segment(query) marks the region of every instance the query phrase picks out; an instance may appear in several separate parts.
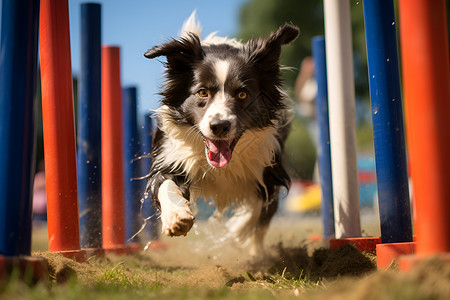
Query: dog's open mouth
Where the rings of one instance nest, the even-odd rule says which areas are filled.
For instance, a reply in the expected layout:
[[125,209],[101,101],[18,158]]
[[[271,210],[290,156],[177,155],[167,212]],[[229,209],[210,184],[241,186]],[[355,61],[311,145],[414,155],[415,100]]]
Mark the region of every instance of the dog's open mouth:
[[205,143],[205,147],[206,157],[210,165],[216,168],[221,168],[226,166],[231,160],[233,151],[240,137],[240,136],[233,139],[227,140],[218,140],[210,139],[202,135],[202,137]]

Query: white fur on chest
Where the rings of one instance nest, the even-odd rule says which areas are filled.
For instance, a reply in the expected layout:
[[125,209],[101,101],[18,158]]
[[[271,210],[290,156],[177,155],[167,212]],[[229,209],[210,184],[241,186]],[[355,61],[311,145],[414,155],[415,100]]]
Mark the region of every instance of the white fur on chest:
[[161,119],[160,128],[166,135],[162,147],[162,153],[156,158],[156,162],[164,166],[173,166],[171,172],[187,174],[190,184],[191,201],[196,201],[200,196],[207,200],[212,199],[219,210],[225,210],[229,205],[246,202],[257,197],[258,186],[265,188],[263,178],[264,168],[273,164],[275,153],[281,149],[277,139],[277,130],[273,126],[257,129],[248,130],[242,135],[233,152],[232,159],[226,167],[219,169],[210,166],[206,160],[204,143],[199,133],[195,128],[188,126],[180,126],[167,117],[168,107],[163,106],[156,111]]

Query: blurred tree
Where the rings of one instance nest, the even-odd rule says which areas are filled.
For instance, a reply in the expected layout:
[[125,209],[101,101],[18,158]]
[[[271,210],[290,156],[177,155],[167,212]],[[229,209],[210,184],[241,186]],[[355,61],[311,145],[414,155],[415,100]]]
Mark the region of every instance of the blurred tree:
[[289,175],[293,178],[308,180],[312,180],[314,175],[316,152],[315,146],[306,128],[306,124],[298,118],[294,118],[291,124],[291,133],[285,144],[285,162],[284,164]]
[[[303,58],[311,55],[311,37],[318,35],[324,35],[324,27],[323,0],[249,0],[242,8],[240,15],[240,30],[239,37],[245,41],[253,37],[263,36],[276,29],[285,23],[291,23],[299,27],[301,32],[299,38],[290,45],[283,48],[281,63],[285,66],[298,68]],[[351,10],[355,76],[356,93],[358,98],[368,100],[368,85],[365,41],[362,0],[351,0]],[[285,76],[287,88],[291,90],[298,72],[294,72],[286,72]]]
[[[324,35],[324,23],[323,0],[249,0],[242,8],[240,15],[240,30],[239,37],[244,41],[254,37],[266,35],[285,23],[291,23],[299,27],[301,32],[299,38],[291,44],[283,48],[281,60],[282,65],[295,69],[284,72],[285,87],[290,95],[294,96],[293,89],[299,66],[304,58],[311,55],[311,40],[313,36]],[[307,120],[300,120],[296,117],[292,124],[292,131],[286,143],[286,165],[289,173],[293,178],[309,179],[313,178],[316,153],[313,141],[315,139],[307,129]],[[363,105],[367,108],[368,97],[368,86],[365,39],[362,0],[349,0],[351,5],[352,29],[354,61],[355,89],[357,100],[367,102]],[[361,112],[367,120],[359,123],[363,125],[364,131],[360,134],[367,143],[369,148],[373,147],[371,142],[372,134],[371,130],[367,130],[370,125],[370,114]]]

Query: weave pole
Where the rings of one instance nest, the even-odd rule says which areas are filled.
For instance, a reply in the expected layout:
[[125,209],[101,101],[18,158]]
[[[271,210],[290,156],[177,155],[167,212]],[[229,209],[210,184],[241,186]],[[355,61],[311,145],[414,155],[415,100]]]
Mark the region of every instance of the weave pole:
[[46,281],[48,277],[48,265],[47,260],[41,257],[31,257],[32,205],[32,188],[35,159],[35,134],[34,127],[35,117],[34,113],[36,88],[38,41],[39,1],[31,0],[3,0],[2,5],[2,22],[1,27],[0,54],[0,282],[14,274],[20,278],[28,277],[33,284],[39,281]]
[[43,121],[47,199],[49,250],[82,259],[86,254],[80,250],[79,222],[78,209],[76,161],[74,119],[72,76],[70,54],[68,2],[61,0],[41,0],[40,29],[40,48],[42,91]]
[[[34,159],[35,141],[34,128],[35,116],[34,112],[37,74],[38,27],[39,19],[39,1],[31,0],[3,0],[2,12],[0,62],[0,261],[1,255],[10,256],[31,255],[32,207],[32,187],[34,171]],[[5,266],[0,266],[0,274]]]
[[142,149],[140,138],[138,133],[137,116],[137,91],[136,87],[127,87],[122,90],[123,108],[123,140],[124,162],[125,199],[125,209],[126,239],[127,242],[139,242],[139,238],[134,236],[139,232],[140,227],[139,221],[141,220],[140,215],[141,200],[145,191],[145,187],[143,187],[142,180],[135,180],[142,176],[142,170],[140,158]]
[[102,133],[102,190],[103,248],[108,252],[124,253],[127,251],[125,245],[124,184],[123,165],[123,149],[122,126],[123,121],[122,112],[122,95],[120,77],[120,48],[113,46],[102,46],[102,80],[102,119],[101,123]]
[[333,191],[331,165],[329,122],[328,103],[327,80],[326,58],[325,41],[324,36],[317,36],[312,38],[312,54],[314,59],[315,69],[315,77],[317,82],[316,113],[319,137],[318,138],[318,161],[321,191],[321,212],[322,218],[324,239],[329,240],[335,236],[334,212],[333,205]]
[[417,242],[416,257],[405,258],[400,260],[401,268],[406,270],[410,268],[415,259],[440,253],[446,253],[448,260],[450,249],[450,202],[448,198],[450,194],[450,185],[448,181],[448,173],[450,169],[450,127],[448,123],[450,116],[450,68],[448,38],[445,0],[428,1],[424,0],[399,0],[400,32],[402,48],[404,90],[406,118],[411,174],[413,186],[413,196],[417,212],[415,231],[417,235]]
[[379,210],[382,244],[377,245],[377,266],[384,268],[388,267],[393,259],[397,259],[400,254],[411,254],[413,250],[412,226],[405,144],[398,58],[394,5],[392,0],[364,0],[363,4],[367,50],[369,78],[375,152]]
[[324,4],[327,74],[328,96],[330,127],[330,141],[332,172],[335,227],[335,233],[336,239],[352,238],[361,236],[360,219],[360,206],[357,168],[355,110],[355,101],[351,30],[349,1],[331,0],[325,0]]
[[101,5],[92,3],[81,4],[81,66],[78,107],[78,148],[77,155],[78,185],[81,243],[82,248],[102,248],[102,204],[101,181]]

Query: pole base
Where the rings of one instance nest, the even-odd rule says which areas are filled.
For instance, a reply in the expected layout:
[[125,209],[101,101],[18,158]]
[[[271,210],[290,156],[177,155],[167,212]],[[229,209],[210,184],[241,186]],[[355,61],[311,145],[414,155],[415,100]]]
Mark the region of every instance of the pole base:
[[132,253],[137,253],[143,249],[141,244],[137,242],[130,242],[132,243],[128,243],[127,246],[129,248],[129,252]]
[[86,255],[87,259],[88,259],[95,256],[98,257],[104,257],[105,255],[105,249],[101,248],[83,248],[82,250],[86,252]]
[[377,245],[381,243],[381,238],[379,237],[357,237],[353,238],[333,239],[332,238],[329,242],[331,251],[332,250],[336,250],[340,247],[344,245],[350,244],[354,245],[355,248],[362,252],[366,252],[375,254]]
[[141,244],[136,242],[132,242],[124,245],[117,245],[112,247],[106,248],[103,249],[106,254],[111,253],[119,255],[126,255],[133,254],[137,253],[143,249]]
[[408,255],[403,255],[399,257],[399,266],[400,270],[404,272],[408,272],[412,270],[414,266],[423,261],[429,259],[436,258],[446,262],[450,262],[450,253],[437,253],[439,254],[429,255],[412,255],[414,254]]
[[126,245],[118,245],[114,246],[104,247],[104,250],[106,254],[110,254],[111,253],[119,255],[125,255],[130,254],[130,250],[128,246]]
[[60,254],[65,257],[73,260],[79,262],[85,262],[87,259],[88,258],[87,253],[85,249],[80,249],[82,250],[71,250],[55,251],[51,251],[51,252]]
[[168,243],[164,241],[158,240],[150,240],[143,249],[143,251],[149,251],[147,250],[156,251],[162,251],[166,250],[170,247]]
[[399,257],[403,255],[407,255],[415,253],[416,242],[404,242],[402,243],[392,243],[378,244],[376,247],[377,261],[377,265],[379,268],[386,269],[394,262],[398,263]]
[[41,257],[29,256],[16,256],[12,257],[0,255],[0,282],[4,280],[8,280],[11,276],[13,274],[17,271],[18,279],[29,285],[34,285],[40,282],[48,282],[48,263],[46,259]]
[[56,253],[60,254],[65,257],[73,260],[77,262],[84,262],[88,259],[94,256],[100,257],[104,257],[105,255],[105,249],[101,248],[83,248],[85,249],[77,250],[73,250],[55,251],[51,251],[52,253]]

